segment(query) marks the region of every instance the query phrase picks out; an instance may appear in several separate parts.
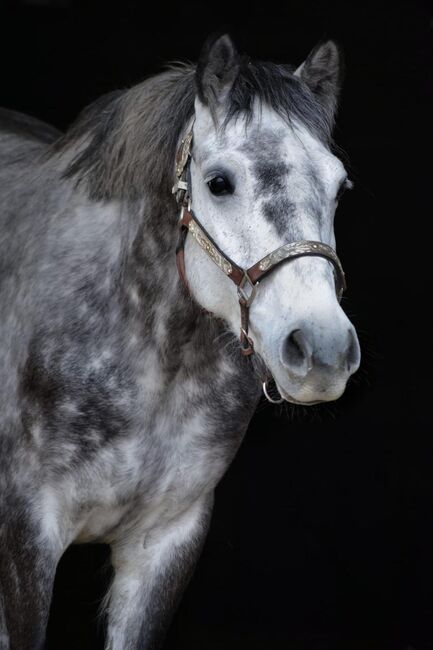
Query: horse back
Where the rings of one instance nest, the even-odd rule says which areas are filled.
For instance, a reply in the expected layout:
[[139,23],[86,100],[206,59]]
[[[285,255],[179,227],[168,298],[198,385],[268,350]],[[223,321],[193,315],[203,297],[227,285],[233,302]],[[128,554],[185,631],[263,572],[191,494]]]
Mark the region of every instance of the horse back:
[[29,140],[47,144],[51,144],[63,134],[54,127],[34,117],[15,111],[3,108],[0,108],[0,140],[6,137],[14,137],[20,140],[29,141]]
[[29,218],[34,218],[35,210],[31,208],[35,203],[35,197],[40,196],[44,193],[44,183],[39,172],[44,156],[50,150],[50,145],[62,135],[57,129],[33,117],[11,110],[0,108],[0,284],[5,267],[10,268],[21,256],[18,252],[23,250],[28,240],[27,234]]
[[26,350],[27,335],[29,317],[36,307],[30,303],[32,294],[31,287],[37,261],[40,256],[40,249],[44,225],[44,207],[50,187],[43,181],[43,175],[40,171],[43,158],[52,143],[62,134],[58,130],[35,118],[13,111],[0,108],[0,314],[0,381],[2,385],[0,404],[3,408],[3,416],[0,420],[0,429],[4,429],[4,408],[13,401],[11,384],[14,372]]

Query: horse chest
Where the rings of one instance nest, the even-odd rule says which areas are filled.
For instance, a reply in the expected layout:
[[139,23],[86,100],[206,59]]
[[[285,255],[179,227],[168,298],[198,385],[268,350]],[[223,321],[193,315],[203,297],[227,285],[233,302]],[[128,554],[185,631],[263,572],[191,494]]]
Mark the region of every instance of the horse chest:
[[69,509],[72,525],[74,540],[78,542],[109,541],[131,522],[140,521],[140,526],[149,530],[157,523],[168,521],[187,508],[199,497],[214,488],[224,472],[241,439],[243,431],[239,431],[238,442],[231,445],[222,437],[218,440],[208,415],[199,411],[180,424],[176,417],[157,419],[152,430],[141,436],[138,432],[101,453],[92,464],[91,470],[69,479],[69,493],[72,497]]
[[[98,367],[92,359],[88,370],[94,373],[91,386],[98,385],[98,399],[82,390],[68,394],[67,401],[62,395],[51,414],[51,423],[59,432],[51,461],[55,469],[52,483],[46,487],[45,511],[49,522],[53,511],[63,514],[59,528],[67,531],[67,541],[108,541],[138,519],[141,526],[151,528],[155,521],[172,518],[204,494],[213,490],[237,450],[252,411],[253,397],[247,409],[239,394],[233,395],[233,385],[238,386],[240,381],[232,381],[239,370],[222,356],[203,367],[200,373],[185,373],[169,382],[166,374],[159,368],[156,350],[146,350],[142,357],[138,352],[130,357],[128,372],[122,372],[122,359],[117,359],[111,374],[104,373],[105,356],[100,355]],[[121,377],[130,374],[130,381],[122,385]],[[74,434],[78,429],[80,433],[79,441]]]

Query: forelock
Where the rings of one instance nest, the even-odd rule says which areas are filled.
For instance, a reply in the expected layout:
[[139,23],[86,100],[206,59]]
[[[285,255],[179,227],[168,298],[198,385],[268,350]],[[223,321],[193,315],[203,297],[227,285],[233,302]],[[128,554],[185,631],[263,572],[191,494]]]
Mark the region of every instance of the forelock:
[[228,95],[225,110],[225,115],[222,127],[224,128],[233,120],[244,118],[247,124],[252,120],[256,106],[265,105],[272,109],[286,122],[291,125],[295,122],[305,125],[309,131],[327,145],[331,144],[331,137],[332,125],[329,120],[326,112],[307,86],[294,75],[292,66],[267,62],[254,62],[246,58],[240,64],[239,72]]

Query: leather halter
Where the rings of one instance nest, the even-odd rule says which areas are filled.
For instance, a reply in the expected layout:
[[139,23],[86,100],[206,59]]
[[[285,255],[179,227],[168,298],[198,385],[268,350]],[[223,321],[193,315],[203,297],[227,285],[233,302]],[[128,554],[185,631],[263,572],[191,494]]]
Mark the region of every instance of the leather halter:
[[242,268],[232,260],[222,251],[197,218],[191,208],[187,178],[187,163],[191,154],[192,132],[192,127],[183,140],[176,157],[176,182],[173,188],[173,192],[181,209],[179,221],[180,233],[179,241],[176,251],[176,258],[179,275],[185,287],[189,291],[185,270],[184,247],[188,232],[225,275],[231,279],[237,287],[240,310],[240,317],[241,323],[240,330],[241,352],[245,357],[254,353],[254,343],[248,334],[249,328],[249,309],[256,296],[259,283],[263,278],[281,264],[305,256],[321,257],[329,261],[333,266],[336,293],[339,301],[346,287],[345,276],[339,259],[333,248],[319,241],[304,240],[285,244],[271,252],[247,269]]

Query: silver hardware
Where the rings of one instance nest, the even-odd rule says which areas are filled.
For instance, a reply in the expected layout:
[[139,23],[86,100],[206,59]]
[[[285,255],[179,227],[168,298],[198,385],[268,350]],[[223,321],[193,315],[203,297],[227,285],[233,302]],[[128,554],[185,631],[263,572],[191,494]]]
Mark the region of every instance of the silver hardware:
[[270,403],[275,404],[279,404],[284,402],[284,400],[280,395],[280,399],[273,399],[269,394],[267,390],[267,381],[263,381],[262,386],[263,392],[266,398]]
[[341,263],[334,249],[322,242],[303,240],[286,244],[273,251],[267,255],[258,262],[259,271],[265,272],[276,266],[281,262],[296,258],[301,256],[316,255],[320,256],[327,260],[332,264],[337,286],[341,285],[340,291],[344,291],[346,287],[344,272],[342,268]]
[[189,231],[196,241],[218,267],[229,277],[232,272],[232,266],[221,254],[215,247],[195,221],[191,220],[188,225]]
[[188,185],[187,181],[177,180],[173,186],[172,189],[172,194],[175,194],[180,191],[187,191],[188,189]]
[[[249,307],[253,301],[257,292],[259,282],[253,283],[247,273],[245,272],[242,280],[240,285],[238,286],[237,291],[239,299],[243,301],[246,307]],[[249,286],[248,293],[244,289]]]
[[182,140],[181,143],[180,154],[180,158],[178,163],[176,167],[176,175],[179,180],[182,175],[188,159],[190,155],[191,144],[193,136],[192,128]]

